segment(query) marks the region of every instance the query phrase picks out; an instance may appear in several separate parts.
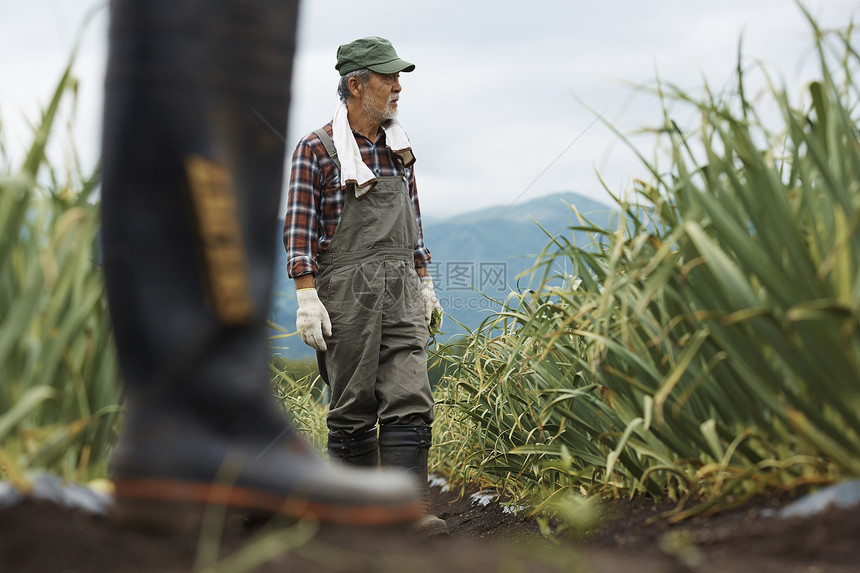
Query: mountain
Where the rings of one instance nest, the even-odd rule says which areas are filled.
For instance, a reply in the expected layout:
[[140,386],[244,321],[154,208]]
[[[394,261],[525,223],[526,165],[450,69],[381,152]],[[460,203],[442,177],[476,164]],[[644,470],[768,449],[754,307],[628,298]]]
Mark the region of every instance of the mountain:
[[[450,335],[466,333],[454,320],[473,330],[489,315],[500,308],[498,301],[503,301],[509,292],[517,288],[517,275],[531,266],[551,239],[547,234],[571,236],[570,227],[577,224],[575,214],[567,205],[572,205],[589,220],[601,227],[607,227],[613,209],[605,204],[572,192],[564,192],[538,198],[517,205],[496,206],[443,218],[424,218],[425,242],[433,255],[430,270],[438,296],[447,316],[443,328]],[[286,259],[279,227],[277,236],[278,248],[271,320],[291,332],[295,327],[296,302],[294,284],[286,275]],[[313,352],[296,337],[276,339],[274,351],[288,358],[312,357]],[[578,245],[590,245],[590,237],[577,231],[573,238]],[[519,282],[522,289],[527,283],[525,278]]]

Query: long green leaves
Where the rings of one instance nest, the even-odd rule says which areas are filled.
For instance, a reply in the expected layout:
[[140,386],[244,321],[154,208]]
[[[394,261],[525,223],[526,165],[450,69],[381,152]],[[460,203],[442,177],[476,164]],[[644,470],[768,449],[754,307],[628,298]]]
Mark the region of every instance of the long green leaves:
[[[665,108],[665,124],[657,130],[670,157],[668,170],[646,162],[649,179],[635,183],[635,201],[619,200],[615,228],[599,229],[581,217],[577,229],[592,232],[592,244],[578,245],[557,236],[532,269],[533,290],[512,294],[505,309],[471,336],[459,370],[449,378],[443,422],[451,425],[441,445],[439,465],[456,474],[496,481],[520,493],[539,492],[544,496],[568,488],[629,493],[644,491],[681,500],[704,499],[702,510],[714,511],[729,493],[743,494],[860,474],[860,232],[860,143],[858,139],[858,53],[851,43],[853,30],[823,35],[810,18],[822,66],[820,79],[809,86],[802,104],[794,105],[786,91],[771,84],[770,101],[780,117],[763,120],[755,112],[762,103],[746,100],[746,70],[739,64],[736,89],[697,98],[664,82],[655,89]],[[691,108],[700,123],[682,130],[670,114]]]
[[85,177],[74,165],[57,169],[49,162],[46,152],[62,102],[77,88],[69,63],[35,131],[33,142],[19,170],[0,174],[0,381],[0,450],[7,464],[15,464],[17,471],[33,468],[50,470],[67,478],[87,479],[104,476],[108,449],[114,437],[120,390],[99,261],[97,207],[88,200],[99,178],[97,173]]
[[328,431],[325,420],[328,409],[325,398],[327,389],[315,371],[316,365],[310,362],[287,361],[275,356],[271,365],[275,396],[284,406],[295,426],[312,447],[321,452],[325,452],[328,436]]

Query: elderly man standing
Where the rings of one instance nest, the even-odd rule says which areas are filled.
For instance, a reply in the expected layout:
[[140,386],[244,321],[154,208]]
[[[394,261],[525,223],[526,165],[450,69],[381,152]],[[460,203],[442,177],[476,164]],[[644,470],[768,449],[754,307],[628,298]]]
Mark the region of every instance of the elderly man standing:
[[[427,267],[431,256],[424,244],[411,145],[396,117],[401,88],[400,72],[412,72],[416,66],[399,58],[389,40],[369,36],[338,47],[337,58],[339,105],[331,122],[302,138],[293,154],[284,240],[288,255],[288,273],[295,281],[298,301],[297,328],[303,341],[316,349],[321,375],[331,389],[328,450],[331,457],[355,466],[398,466],[415,475],[427,500],[427,464],[433,417],[433,400],[427,373],[428,327],[441,324],[441,311]],[[446,522],[428,513],[417,527],[423,535],[447,534]]]

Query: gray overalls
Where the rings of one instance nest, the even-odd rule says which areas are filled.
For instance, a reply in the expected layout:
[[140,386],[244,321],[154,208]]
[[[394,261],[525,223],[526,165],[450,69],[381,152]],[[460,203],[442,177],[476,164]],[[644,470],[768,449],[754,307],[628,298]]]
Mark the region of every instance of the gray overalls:
[[[399,176],[379,177],[376,186],[359,199],[348,189],[340,221],[326,251],[318,256],[315,286],[332,322],[332,336],[326,339],[327,351],[318,356],[323,376],[331,389],[331,402],[327,422],[331,435],[346,437],[369,431],[379,424],[430,426],[433,419],[433,399],[427,373],[427,348],[429,334],[423,311],[423,303],[413,257],[418,239],[418,226],[412,208],[403,167]],[[330,137],[321,129],[316,131],[340,168]]]

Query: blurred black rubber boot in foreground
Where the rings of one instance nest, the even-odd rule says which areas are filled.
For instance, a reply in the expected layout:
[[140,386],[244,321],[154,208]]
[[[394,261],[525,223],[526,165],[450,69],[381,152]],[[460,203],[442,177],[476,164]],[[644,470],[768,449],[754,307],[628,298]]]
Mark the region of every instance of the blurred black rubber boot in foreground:
[[293,429],[271,393],[266,318],[270,296],[291,78],[298,2],[283,0],[115,0],[112,4],[109,60],[105,95],[102,206],[106,282],[127,398],[127,415],[111,462],[119,516],[140,521],[178,505],[211,502],[299,518],[312,514],[326,523],[379,524],[412,521],[422,512],[414,486],[403,475],[329,466],[311,451]]

